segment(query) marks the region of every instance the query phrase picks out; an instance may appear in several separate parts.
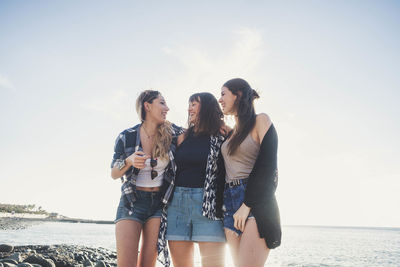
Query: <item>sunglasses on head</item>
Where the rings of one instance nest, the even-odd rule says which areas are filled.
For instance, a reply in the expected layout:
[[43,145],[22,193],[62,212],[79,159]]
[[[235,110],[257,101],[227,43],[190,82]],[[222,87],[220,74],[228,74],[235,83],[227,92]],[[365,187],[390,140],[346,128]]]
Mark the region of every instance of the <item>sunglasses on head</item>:
[[155,179],[158,175],[158,173],[155,169],[154,171],[154,167],[158,166],[157,165],[157,160],[153,158],[151,158],[150,163],[151,169],[152,167],[151,172],[151,179]]
[[158,97],[159,93],[158,91],[152,91],[150,92],[146,92],[146,93],[143,98],[142,101],[142,105],[145,102],[150,102]]

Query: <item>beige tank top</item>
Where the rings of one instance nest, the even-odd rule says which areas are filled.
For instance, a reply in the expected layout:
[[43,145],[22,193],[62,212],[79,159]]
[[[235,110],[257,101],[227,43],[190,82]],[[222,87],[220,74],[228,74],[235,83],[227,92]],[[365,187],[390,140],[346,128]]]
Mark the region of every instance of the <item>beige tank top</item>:
[[251,136],[250,133],[243,141],[237,149],[233,155],[228,155],[228,146],[230,139],[223,143],[221,147],[221,151],[224,159],[226,174],[225,178],[226,182],[231,182],[232,180],[248,178],[248,177],[252,170],[259,152],[260,146]]

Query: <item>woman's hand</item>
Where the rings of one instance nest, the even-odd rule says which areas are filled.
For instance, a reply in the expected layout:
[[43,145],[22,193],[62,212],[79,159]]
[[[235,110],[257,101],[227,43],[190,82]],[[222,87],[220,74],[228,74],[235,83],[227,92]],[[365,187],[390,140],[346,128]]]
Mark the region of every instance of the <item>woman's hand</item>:
[[145,161],[151,156],[147,156],[143,151],[137,151],[135,152],[127,158],[126,159],[126,163],[129,165],[134,167],[138,169],[143,169],[145,166]]
[[243,203],[242,203],[241,207],[237,210],[233,216],[234,222],[234,227],[242,232],[244,231],[246,221],[248,216],[250,212],[250,208]]
[[223,122],[223,124],[220,129],[220,133],[226,137],[230,132],[231,130],[232,132],[232,128],[231,128]]

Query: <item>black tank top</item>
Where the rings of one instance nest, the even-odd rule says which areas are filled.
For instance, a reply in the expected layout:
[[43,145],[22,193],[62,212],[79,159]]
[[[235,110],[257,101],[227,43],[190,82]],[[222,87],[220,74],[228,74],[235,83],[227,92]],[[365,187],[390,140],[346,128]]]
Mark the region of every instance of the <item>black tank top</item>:
[[178,147],[176,151],[175,159],[177,167],[177,173],[175,181],[175,185],[180,187],[201,188],[204,186],[206,172],[206,168],[208,155],[210,151],[210,135],[200,135],[196,136],[190,133],[185,139]]

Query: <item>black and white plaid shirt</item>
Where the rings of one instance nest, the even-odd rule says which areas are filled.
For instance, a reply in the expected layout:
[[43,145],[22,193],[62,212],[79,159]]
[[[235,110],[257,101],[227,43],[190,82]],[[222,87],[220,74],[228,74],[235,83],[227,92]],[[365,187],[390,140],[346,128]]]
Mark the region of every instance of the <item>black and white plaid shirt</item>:
[[[124,161],[128,157],[136,151],[143,150],[140,141],[140,129],[141,123],[131,128],[125,130],[119,134],[115,142],[113,159],[111,163],[111,168],[117,165],[120,161]],[[169,163],[164,172],[163,192],[165,192],[162,201],[165,205],[166,204],[172,193],[174,185],[174,181],[173,177],[175,176],[176,166],[174,159],[174,154],[176,146],[176,138],[183,132],[183,128],[179,127],[174,124],[171,124],[172,136],[173,138],[168,155],[169,155]],[[136,200],[136,181],[139,170],[133,167],[130,167],[121,178],[123,183],[121,189],[121,191],[124,201],[131,214],[133,211],[133,206]]]

